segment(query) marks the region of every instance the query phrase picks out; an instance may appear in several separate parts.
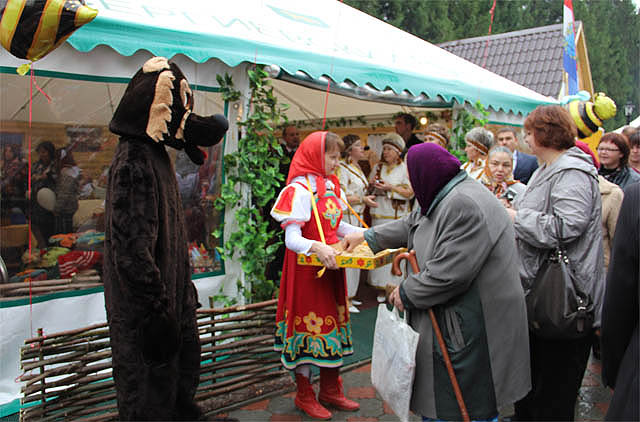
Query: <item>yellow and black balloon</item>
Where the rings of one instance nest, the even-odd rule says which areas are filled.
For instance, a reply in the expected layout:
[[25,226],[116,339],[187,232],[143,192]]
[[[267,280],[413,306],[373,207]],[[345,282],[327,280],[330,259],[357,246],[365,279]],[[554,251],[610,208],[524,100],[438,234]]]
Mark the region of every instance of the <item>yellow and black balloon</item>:
[[87,6],[84,0],[0,0],[0,41],[3,47],[16,57],[33,61],[40,59],[63,43],[76,30],[96,17],[98,11]]
[[596,133],[603,124],[603,120],[606,120],[615,116],[616,112],[616,105],[614,101],[603,93],[598,93],[594,95],[593,102],[589,101],[581,101],[575,100],[568,103],[569,111],[577,126],[578,130],[578,135],[581,139],[590,137],[592,134]]

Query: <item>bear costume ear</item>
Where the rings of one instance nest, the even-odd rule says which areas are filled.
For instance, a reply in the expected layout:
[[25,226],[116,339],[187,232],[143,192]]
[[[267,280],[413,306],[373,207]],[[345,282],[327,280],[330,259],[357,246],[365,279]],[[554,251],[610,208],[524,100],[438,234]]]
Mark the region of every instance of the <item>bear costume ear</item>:
[[228,129],[229,125],[227,119],[222,115],[218,114],[210,116],[201,116],[191,113],[188,117],[184,129],[184,139],[187,144],[192,144],[200,146],[212,146],[216,144],[221,140]]

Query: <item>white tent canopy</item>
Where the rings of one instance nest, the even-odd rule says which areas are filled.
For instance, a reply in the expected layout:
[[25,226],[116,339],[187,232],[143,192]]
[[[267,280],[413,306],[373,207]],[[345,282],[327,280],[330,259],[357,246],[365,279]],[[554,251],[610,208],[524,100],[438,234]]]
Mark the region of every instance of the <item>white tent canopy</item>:
[[[538,105],[555,101],[473,64],[431,44],[335,0],[316,0],[310,8],[310,3],[291,0],[243,0],[231,2],[213,2],[205,0],[185,0],[176,3],[170,0],[88,0],[86,4],[99,10],[96,19],[79,29],[66,44],[35,64],[35,69],[63,71],[68,75],[129,78],[141,64],[139,58],[159,54],[174,59],[195,72],[189,76],[191,82],[210,87],[217,86],[214,74],[203,75],[212,69],[238,66],[241,62],[269,65],[274,77],[315,88],[318,92],[282,83],[275,83],[278,96],[291,105],[290,121],[324,116],[326,83],[331,81],[331,92],[349,96],[330,95],[327,117],[385,114],[399,109],[384,104],[402,105],[410,110],[419,107],[450,107],[454,104],[475,104],[477,100],[494,113],[492,120],[509,122],[520,119]],[[1,66],[17,66],[24,61],[2,58]]]
[[618,128],[613,132],[617,133],[621,133],[623,129],[627,126],[631,126],[635,128],[640,128],[640,114],[639,116],[634,119],[635,120],[630,121],[629,125],[625,125]]

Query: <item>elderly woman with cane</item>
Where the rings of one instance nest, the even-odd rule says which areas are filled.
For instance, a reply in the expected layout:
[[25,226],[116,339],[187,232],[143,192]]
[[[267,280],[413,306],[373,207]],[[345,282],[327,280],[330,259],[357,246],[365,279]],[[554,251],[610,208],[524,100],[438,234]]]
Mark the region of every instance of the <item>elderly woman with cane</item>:
[[[463,420],[466,412],[471,420],[497,420],[498,408],[522,398],[530,389],[528,338],[524,294],[520,283],[514,229],[499,201],[486,189],[467,175],[456,158],[438,145],[427,143],[411,147],[406,156],[409,176],[419,207],[403,218],[371,228],[363,233],[350,233],[343,239],[349,251],[366,239],[373,252],[388,248],[406,247],[415,250],[420,272],[409,274],[390,295],[390,300],[398,309],[408,311],[408,323],[420,334],[411,404],[411,409],[426,419]],[[464,406],[457,399],[440,348],[434,341],[434,325],[428,314],[430,309],[442,335]]]

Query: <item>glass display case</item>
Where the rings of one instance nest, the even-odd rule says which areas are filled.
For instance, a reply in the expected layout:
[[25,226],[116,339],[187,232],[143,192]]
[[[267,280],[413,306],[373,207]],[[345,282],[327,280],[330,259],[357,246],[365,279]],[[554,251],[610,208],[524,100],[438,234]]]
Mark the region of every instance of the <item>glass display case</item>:
[[[0,159],[0,254],[5,262],[10,282],[65,279],[85,274],[100,275],[104,238],[104,205],[110,164],[119,138],[108,130],[108,124],[128,83],[128,79],[89,77],[82,81],[56,72],[37,72],[36,82],[38,86],[30,95],[30,77],[17,75],[13,68],[1,68],[0,75],[2,82],[0,98],[0,143],[2,155]],[[220,244],[211,234],[221,222],[222,213],[215,209],[214,202],[219,195],[222,181],[222,162],[223,142],[207,149],[207,161],[201,166],[194,165],[183,152],[168,148],[174,164],[186,222],[192,270],[195,278],[223,273],[221,258],[215,249]],[[195,113],[206,115],[218,113],[226,114],[226,105],[217,89],[194,86]],[[7,291],[2,289],[0,295],[7,295]]]

